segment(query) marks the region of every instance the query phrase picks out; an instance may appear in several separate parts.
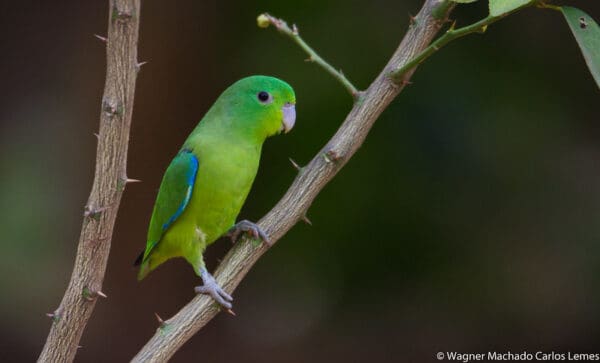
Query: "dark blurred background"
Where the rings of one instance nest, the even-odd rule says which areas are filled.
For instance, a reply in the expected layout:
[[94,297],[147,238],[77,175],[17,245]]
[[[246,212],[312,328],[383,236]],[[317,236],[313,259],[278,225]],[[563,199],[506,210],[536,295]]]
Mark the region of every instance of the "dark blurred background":
[[[443,49],[417,70],[412,83],[381,116],[360,151],[318,197],[308,213],[314,225],[297,224],[255,267],[235,293],[235,318],[222,313],[175,354],[173,362],[361,362],[432,361],[437,351],[597,351],[600,338],[600,133],[599,93],[562,15],[550,10],[526,9],[490,27],[485,35],[472,35]],[[155,312],[167,319],[192,298],[199,280],[183,260],[169,262],[138,284],[132,262],[144,245],[150,213],[163,171],[189,132],[224,88],[245,75],[266,74],[286,79],[296,89],[298,118],[294,132],[267,141],[257,180],[240,217],[257,220],[277,202],[296,175],[287,157],[305,164],[336,130],[351,106],[351,100],[338,83],[306,59],[298,47],[272,29],[257,29],[255,17],[264,10],[298,24],[304,39],[363,89],[376,76],[396,47],[422,1],[335,1],[321,2],[143,1],[138,55],[146,64],[138,79],[127,173],[144,182],[128,186],[119,212],[104,289],[110,298],[99,301],[81,343],[77,362],[128,361],[156,330]],[[4,2],[0,13],[2,36],[0,119],[0,189],[2,249],[0,268],[0,360],[8,362],[34,361],[41,350],[51,322],[44,314],[57,308],[70,276],[85,203],[92,183],[98,121],[105,66],[105,48],[92,34],[106,34],[107,1],[69,1],[55,2],[24,1]],[[485,1],[454,11],[460,26],[486,16]],[[210,247],[207,257],[211,270],[231,245],[225,239]],[[565,0],[600,20],[599,2]]]

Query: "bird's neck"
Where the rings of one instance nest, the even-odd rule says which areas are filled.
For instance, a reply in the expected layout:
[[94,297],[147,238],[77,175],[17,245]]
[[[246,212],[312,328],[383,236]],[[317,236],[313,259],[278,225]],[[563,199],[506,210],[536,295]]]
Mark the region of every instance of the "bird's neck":
[[257,151],[259,154],[263,144],[267,136],[251,128],[245,128],[235,127],[231,123],[221,122],[207,122],[205,117],[192,132],[184,144],[184,148],[189,148],[194,149],[198,147],[205,148],[215,148],[225,150],[232,147],[246,149],[253,152]]

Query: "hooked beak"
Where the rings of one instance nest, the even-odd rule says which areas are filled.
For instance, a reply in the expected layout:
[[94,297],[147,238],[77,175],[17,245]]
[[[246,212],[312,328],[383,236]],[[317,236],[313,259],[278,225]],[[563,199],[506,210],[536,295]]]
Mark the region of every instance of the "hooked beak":
[[282,126],[281,130],[285,133],[289,132],[294,126],[296,117],[295,105],[290,103],[286,103],[282,108],[283,115]]

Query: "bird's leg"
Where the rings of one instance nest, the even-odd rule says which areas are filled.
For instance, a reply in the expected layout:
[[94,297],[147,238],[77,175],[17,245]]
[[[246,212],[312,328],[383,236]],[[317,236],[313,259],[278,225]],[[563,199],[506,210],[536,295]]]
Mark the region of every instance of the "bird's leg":
[[196,286],[194,290],[197,293],[205,294],[209,295],[218,303],[224,308],[228,310],[232,309],[232,304],[233,298],[221,288],[214,278],[207,270],[204,266],[200,269],[202,279],[204,284],[201,286]]
[[263,240],[266,244],[270,246],[272,245],[270,240],[266,233],[256,224],[247,220],[242,220],[236,224],[228,231],[227,236],[235,243],[239,237],[242,232],[246,232],[250,234],[254,238]]

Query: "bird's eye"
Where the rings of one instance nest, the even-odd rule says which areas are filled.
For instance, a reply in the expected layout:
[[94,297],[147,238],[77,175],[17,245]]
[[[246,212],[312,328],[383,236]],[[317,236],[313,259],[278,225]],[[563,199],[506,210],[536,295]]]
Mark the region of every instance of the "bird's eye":
[[271,100],[272,102],[272,97],[269,93],[265,91],[262,91],[257,94],[257,96],[258,100],[262,103],[269,103]]

